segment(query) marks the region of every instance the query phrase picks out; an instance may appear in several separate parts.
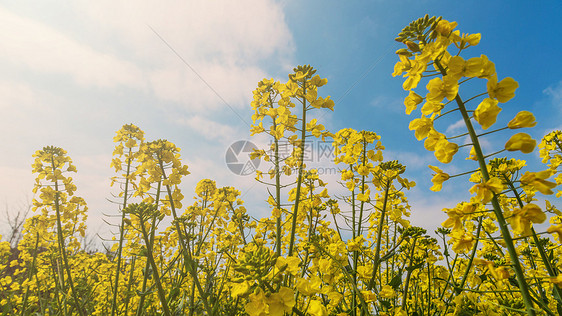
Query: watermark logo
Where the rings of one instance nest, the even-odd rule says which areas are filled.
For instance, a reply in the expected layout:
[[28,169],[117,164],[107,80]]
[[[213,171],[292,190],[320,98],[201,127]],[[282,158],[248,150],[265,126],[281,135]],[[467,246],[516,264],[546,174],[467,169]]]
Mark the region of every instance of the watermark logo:
[[259,166],[260,162],[260,158],[250,159],[250,154],[258,147],[250,141],[246,140],[240,140],[231,144],[226,151],[225,156],[225,161],[228,167],[234,174],[244,176],[254,174]]
[[[319,163],[326,162],[330,162],[335,158],[333,147],[331,142],[321,141],[318,140],[305,143],[303,150],[303,162]],[[281,159],[285,159],[289,157],[292,153],[294,149],[294,145],[289,142],[285,141],[280,141],[278,144],[278,154]],[[273,147],[272,146],[271,142],[269,148]]]
[[[225,155],[225,161],[230,171],[237,175],[244,176],[255,174],[260,164],[261,159],[257,157],[254,159],[250,159],[250,155],[255,149],[259,149],[255,144],[247,140],[240,140],[231,144],[227,149]],[[337,174],[338,170],[333,165],[333,160],[335,156],[334,148],[331,142],[317,140],[306,143],[304,147],[302,158],[308,169],[315,169],[318,174]],[[287,141],[279,141],[277,144],[277,155],[281,161],[288,159],[293,153],[295,149],[295,145]],[[271,157],[275,154],[272,149],[273,145],[272,142],[265,147],[265,153]],[[290,173],[294,174],[298,171],[296,168]],[[271,172],[272,165],[269,165]],[[263,173],[268,170],[262,170]]]

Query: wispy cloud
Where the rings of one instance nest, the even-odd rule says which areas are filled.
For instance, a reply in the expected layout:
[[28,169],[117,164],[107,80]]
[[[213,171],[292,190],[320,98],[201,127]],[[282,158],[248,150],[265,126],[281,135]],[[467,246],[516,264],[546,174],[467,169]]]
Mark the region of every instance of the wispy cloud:
[[[109,37],[118,35],[125,49],[146,68],[152,90],[159,99],[180,103],[189,112],[196,113],[228,107],[241,108],[251,100],[251,93],[258,81],[267,76],[265,69],[269,62],[284,64],[291,58],[294,48],[292,36],[287,27],[281,5],[273,1],[244,0],[235,2],[227,1],[163,1],[156,3],[143,2],[135,4],[135,9],[132,13],[129,5],[117,4],[113,1],[82,2],[76,8],[81,13],[89,16],[103,34]],[[189,65],[185,65],[176,53]],[[227,105],[223,104],[219,98],[223,98]],[[166,40],[162,42],[160,36]]]
[[112,87],[121,85],[139,87],[143,87],[142,71],[136,66],[130,62],[118,59],[114,56],[101,52],[96,51],[86,44],[76,41],[62,33],[48,26],[28,18],[22,17],[0,7],[0,36],[3,40],[2,44],[3,48],[0,52],[0,58],[37,72],[62,74],[71,76],[76,82],[82,85],[89,85],[101,87]]
[[146,1],[135,3],[134,10],[129,3],[118,3],[109,0],[95,1],[80,1],[75,10],[85,16],[89,16],[99,29],[106,34],[116,34],[131,47],[144,47],[148,50],[134,52],[136,56],[150,56],[163,50],[157,46],[150,48],[155,42],[154,34],[146,27],[148,23],[161,34],[181,53],[188,59],[195,62],[202,60],[233,61],[237,63],[251,64],[256,60],[265,60],[275,54],[285,59],[294,49],[292,36],[285,22],[283,9],[279,4],[273,1],[243,0],[234,2],[225,0],[215,1]]
[[[159,99],[180,104],[189,113],[202,113],[224,109],[237,116],[230,111],[243,108],[249,105],[252,95],[252,91],[257,86],[257,82],[268,75],[260,68],[253,66],[242,67],[235,65],[222,64],[211,62],[200,62],[193,64],[197,70],[213,88],[212,90],[194,74],[178,60],[173,62],[169,65],[150,72],[149,79],[153,91]],[[219,94],[220,98],[216,95],[214,91]]]
[[446,129],[445,133],[448,135],[454,134],[459,132],[463,129],[465,129],[465,125],[464,120],[461,119],[449,125]]
[[562,110],[562,81],[561,81],[556,84],[550,86],[543,90],[543,93],[550,97],[551,99],[552,104]]
[[[185,196],[189,197],[197,178],[219,178],[222,185],[240,185],[246,188],[251,179],[232,177],[224,163],[224,153],[231,140],[247,137],[249,127],[232,113],[230,107],[249,120],[249,103],[258,81],[266,77],[277,77],[270,69],[279,69],[284,73],[293,61],[294,44],[292,35],[286,23],[282,5],[275,1],[246,0],[238,1],[181,1],[139,2],[134,5],[105,0],[93,2],[80,0],[66,6],[25,6],[15,3],[8,9],[0,6],[0,35],[3,39],[0,60],[10,70],[0,73],[0,110],[0,133],[4,147],[12,149],[11,155],[0,156],[0,173],[3,179],[12,179],[1,189],[0,200],[15,204],[24,192],[31,192],[33,176],[30,171],[31,154],[43,146],[52,144],[66,148],[78,167],[79,173],[75,176],[78,192],[89,204],[91,225],[102,223],[102,214],[116,210],[104,199],[110,196],[109,177],[113,175],[109,165],[112,148],[111,137],[120,125],[132,121],[147,132],[147,138],[158,137],[176,139],[186,161],[193,162],[192,174],[185,181]],[[158,31],[200,76],[195,75],[154,33],[149,26]],[[211,85],[216,94],[201,79]]]
[[385,150],[384,153],[385,160],[397,160],[404,165],[408,167],[406,168],[412,170],[420,169],[424,169],[430,164],[434,163],[435,159],[431,153],[427,151],[423,151],[420,153],[404,151],[395,151]]
[[[209,140],[230,140],[240,138],[242,134],[238,130],[233,127],[229,125],[220,123],[204,117],[198,115],[177,119],[177,123],[187,126],[201,136]],[[240,137],[236,137],[237,134]]]
[[404,111],[403,99],[393,98],[386,96],[378,96],[371,100],[370,105],[376,108],[384,109],[386,110],[390,110],[394,112],[399,112]]

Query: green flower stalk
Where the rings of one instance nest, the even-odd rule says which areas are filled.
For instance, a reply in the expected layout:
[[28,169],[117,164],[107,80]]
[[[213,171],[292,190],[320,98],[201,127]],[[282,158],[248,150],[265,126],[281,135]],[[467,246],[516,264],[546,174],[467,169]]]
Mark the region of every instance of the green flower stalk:
[[[464,122],[472,145],[470,158],[478,162],[482,182],[474,186],[471,192],[477,193],[475,200],[483,204],[491,203],[494,215],[497,221],[515,273],[519,289],[529,315],[535,315],[532,298],[514,242],[498,198],[504,187],[498,178],[489,176],[486,159],[480,145],[480,138],[487,133],[478,136],[473,125],[472,118],[485,130],[494,124],[501,109],[497,104],[506,102],[514,97],[514,92],[518,85],[511,77],[498,81],[494,64],[484,55],[466,60],[459,55],[464,49],[479,44],[480,34],[465,34],[461,36],[459,31],[454,30],[457,24],[438,18],[425,17],[413,22],[402,31],[396,40],[405,43],[408,48],[399,50],[400,61],[395,66],[394,76],[402,74],[407,78],[402,88],[411,92],[405,101],[406,111],[409,115],[425,98],[425,103],[421,109],[422,117],[411,122],[410,129],[415,131],[415,135],[418,140],[426,139],[424,146],[435,153],[435,157],[442,163],[449,163],[460,147],[449,140],[454,139],[436,131],[433,124],[436,119],[459,111]],[[469,111],[459,93],[459,86],[469,80],[458,81],[462,78],[481,78],[487,80],[487,92],[477,96],[487,96],[474,111]],[[505,145],[505,150],[529,153],[534,149],[535,143],[526,133],[517,133]],[[523,112],[508,124],[508,128],[513,129],[534,126],[534,117]],[[424,99],[413,91],[424,76],[436,76],[427,83],[428,93]],[[454,229],[454,235],[457,240],[457,249],[466,247],[472,238],[458,229]],[[441,184],[448,179],[448,175],[437,176],[433,178],[435,191],[440,189]],[[456,102],[457,108],[441,114],[441,110],[450,102]],[[447,50],[451,44],[458,48],[458,53],[454,55]],[[429,70],[431,64],[436,70]],[[449,100],[445,104],[441,103],[445,99]],[[445,174],[434,167],[441,174]],[[468,99],[473,101],[476,97]]]
[[[119,155],[112,162],[112,166],[119,172],[122,168],[122,163],[121,158],[124,154],[126,169],[123,177],[125,182],[122,194],[123,199],[121,207],[123,211],[127,206],[128,199],[130,195],[129,189],[132,173],[133,162],[139,152],[133,152],[133,149],[141,145],[144,139],[142,130],[132,124],[128,124],[123,126],[117,133],[117,136],[114,137],[114,141],[119,143],[114,152],[114,155]],[[113,292],[111,315],[114,316],[117,310],[117,298],[119,290],[119,282],[121,270],[122,258],[122,254],[125,232],[125,212],[122,211],[121,222],[119,229],[119,236],[117,252],[117,264]],[[127,154],[123,153],[124,148],[126,148]]]
[[[73,195],[76,187],[72,182],[72,178],[63,176],[63,172],[76,172],[76,169],[71,160],[63,149],[58,147],[50,146],[38,151],[34,154],[35,160],[33,167],[33,172],[38,174],[35,187],[33,192],[41,191],[40,195],[41,201],[34,200],[34,210],[41,208],[44,217],[53,219],[56,224],[54,231],[56,238],[59,252],[62,259],[64,272],[59,274],[61,282],[62,290],[65,291],[65,286],[67,281],[74,301],[74,307],[77,313],[81,315],[86,315],[74,284],[67,253],[67,249],[78,249],[80,245],[76,238],[72,234],[76,231],[84,236],[86,227],[84,223],[86,216],[86,209],[84,200]],[[49,214],[49,210],[54,211],[54,215]],[[40,183],[42,179],[45,179],[45,184]],[[66,274],[66,283],[64,278],[64,273]],[[69,243],[64,242],[69,238]],[[63,224],[63,214],[65,219]]]
[[172,315],[168,305],[168,303],[160,278],[158,266],[156,264],[153,254],[153,244],[150,240],[149,233],[146,228],[147,221],[155,216],[159,216],[155,213],[157,212],[155,205],[142,203],[140,204],[130,204],[123,212],[133,215],[137,217],[139,221],[139,226],[146,248],[146,255],[152,269],[152,273],[157,289],[164,315],[168,316]]

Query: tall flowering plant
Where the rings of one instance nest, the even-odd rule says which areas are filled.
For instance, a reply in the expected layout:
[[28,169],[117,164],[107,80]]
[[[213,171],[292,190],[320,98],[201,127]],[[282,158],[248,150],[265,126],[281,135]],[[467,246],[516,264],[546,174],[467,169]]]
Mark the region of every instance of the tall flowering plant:
[[[442,163],[450,163],[461,147],[467,145],[459,143],[459,138],[467,136],[471,149],[468,159],[476,160],[478,169],[470,179],[476,183],[469,191],[474,194],[470,202],[447,212],[449,219],[443,224],[452,229],[450,236],[454,242],[454,250],[471,253],[464,276],[457,287],[462,289],[474,260],[478,244],[487,237],[483,223],[497,223],[502,243],[498,252],[507,254],[502,269],[506,269],[505,278],[512,274],[528,315],[535,315],[537,308],[549,309],[547,302],[560,306],[560,289],[554,284],[555,300],[537,300],[544,286],[540,283],[537,287],[529,287],[530,280],[523,272],[530,267],[521,254],[529,237],[532,241],[551,277],[557,275],[551,261],[545,254],[545,250],[532,227],[532,223],[541,223],[547,218],[540,207],[530,201],[537,190],[544,194],[551,194],[555,183],[549,182],[550,172],[527,173],[518,177],[522,164],[511,160],[495,160],[503,150],[529,153],[534,150],[537,142],[524,132],[513,134],[500,152],[484,153],[481,143],[489,134],[506,129],[512,130],[536,126],[534,115],[527,111],[521,111],[504,127],[488,132],[478,132],[478,127],[485,131],[494,125],[502,109],[500,105],[514,98],[518,83],[511,77],[499,79],[493,62],[485,55],[469,58],[464,56],[468,49],[479,44],[481,34],[462,34],[456,29],[457,23],[434,17],[430,18],[426,15],[404,28],[396,40],[405,44],[406,48],[397,51],[400,60],[395,65],[393,76],[404,75],[403,89],[409,92],[405,100],[406,112],[409,116],[423,103],[420,109],[421,115],[410,122],[409,128],[414,131],[418,140],[424,140],[424,147],[435,154],[436,159]],[[462,120],[467,131],[460,135],[448,135],[437,130],[436,123],[447,119]],[[434,165],[429,167],[435,172],[432,190],[439,191],[445,181],[452,177]],[[477,80],[484,80],[485,84],[475,96],[462,95],[461,88],[472,82],[478,87]],[[415,91],[422,81],[427,79],[425,97]],[[522,235],[524,239],[514,239],[515,235]]]

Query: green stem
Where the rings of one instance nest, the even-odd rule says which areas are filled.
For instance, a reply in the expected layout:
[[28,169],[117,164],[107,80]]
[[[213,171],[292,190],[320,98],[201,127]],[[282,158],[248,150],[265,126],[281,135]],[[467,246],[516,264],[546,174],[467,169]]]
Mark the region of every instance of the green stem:
[[[38,303],[41,311],[41,315],[45,315],[45,311],[44,302],[45,301],[47,300],[43,298],[43,294],[41,290],[42,286],[37,273],[34,274],[35,280],[37,293]],[[55,295],[57,295],[57,292],[55,292]]]
[[141,232],[147,249],[147,259],[151,265],[153,277],[157,287],[158,295],[160,299],[165,316],[171,316],[171,313],[169,309],[164,291],[161,282],[158,271],[158,267],[156,265],[153,255],[153,250],[152,245],[150,242],[148,234],[145,227],[145,221],[142,213],[140,217],[139,215]]
[[[274,136],[274,147],[275,145],[274,154],[275,181],[275,192],[276,196],[275,198],[277,211],[279,212],[279,216],[276,221],[276,239],[275,246],[277,257],[281,256],[281,226],[282,222],[281,201],[280,202],[281,196],[281,187],[280,178],[281,176],[279,152],[279,144],[278,139]],[[274,119],[273,124],[274,129],[276,129],[276,124]]]
[[[131,288],[133,283],[134,277],[135,266],[136,260],[136,256],[134,256],[133,255],[130,269],[129,280],[129,281],[127,285],[127,293],[131,293]],[[124,310],[128,311],[128,308],[130,299],[130,295],[128,294],[126,295],[124,306]]]
[[[532,226],[531,229],[531,235],[541,258],[550,277],[556,277],[557,275],[551,264],[551,263],[541,244],[536,232]],[[524,205],[519,193],[516,189],[512,182],[508,177],[504,175],[504,180],[507,182],[510,189],[514,194],[521,209]],[[559,286],[557,284],[553,284],[553,291],[555,295],[557,303],[557,308],[559,313],[562,313],[562,297]],[[541,293],[544,293],[540,282],[538,282],[539,289],[541,290]]]
[[[314,243],[315,246],[335,263],[339,266],[338,267],[342,272],[348,283],[352,286],[352,290],[354,293],[358,293],[359,302],[359,306],[362,312],[368,315],[369,312],[367,308],[367,303],[366,303],[362,294],[357,286],[357,284],[353,282],[353,280],[350,276],[350,274],[347,268],[343,266],[341,262],[335,258],[318,244]],[[351,308],[355,309],[357,306],[352,306]]]
[[[431,304],[432,300],[431,297],[432,297],[431,293],[431,289],[432,285],[431,280],[432,280],[431,273],[432,271],[431,266],[428,262],[427,267],[427,280],[428,284],[427,289],[427,309],[428,307],[427,314],[425,315],[429,315],[431,310]],[[428,257],[428,252],[426,249],[426,257]]]
[[[122,211],[121,224],[119,228],[120,230],[119,244],[118,248],[116,273],[114,283],[114,289],[112,303],[111,315],[114,316],[116,312],[117,306],[117,299],[121,266],[122,258],[122,250],[124,238],[124,234],[125,228],[124,229],[126,214]],[[125,209],[127,205],[128,192],[130,169],[132,163],[131,158],[132,148],[129,148],[127,159],[127,168],[126,172],[124,193],[123,200],[122,210]]]
[[[520,263],[519,258],[500,205],[496,195],[494,194],[491,202],[504,240],[514,269],[521,294],[528,314],[533,316],[536,314],[533,305],[526,280]],[[480,171],[484,182],[488,181],[490,177],[488,173],[487,166],[479,141],[478,137],[474,129],[464,103],[459,95],[457,93],[455,100],[458,106],[470,136],[476,155],[480,167]],[[446,72],[437,59],[435,63],[442,73],[445,77]]]
[[[355,236],[359,236],[361,235],[362,223],[364,210],[364,206],[365,202],[361,201],[360,207],[359,218],[357,228],[357,235]],[[363,163],[362,161],[362,166],[365,166],[366,162],[367,143],[364,134],[363,136],[363,150],[362,157]],[[365,176],[362,176],[362,186],[361,191],[363,195],[365,192]]]
[[[150,271],[150,264],[147,259],[145,263],[143,280],[141,289],[141,293],[146,293],[147,288],[148,284],[148,279]],[[146,295],[142,295],[140,298],[139,303],[137,307],[137,311],[136,315],[138,316],[142,315]],[[150,235],[150,242],[152,243],[154,242],[155,230],[156,232],[155,226],[156,216],[153,216]],[[159,181],[157,187],[155,203],[156,208],[158,208],[161,191],[161,185],[162,181]],[[131,280],[128,282],[132,282],[132,278]]]
[[[174,220],[174,224],[177,232],[179,241],[184,257],[184,264],[187,271],[191,274],[194,283],[196,287],[203,302],[203,304],[209,315],[211,315],[212,309],[208,302],[207,298],[208,294],[202,287],[199,280],[196,268],[196,265],[191,255],[191,251],[187,243],[186,239],[180,226],[180,221],[178,217],[172,197],[172,193],[170,185],[166,185],[167,192],[171,210]],[[162,157],[158,156],[158,161],[162,174],[163,179],[167,180],[166,174]]]
[[384,198],[383,207],[381,211],[381,220],[378,227],[377,237],[377,241],[376,245],[374,262],[373,271],[371,278],[369,282],[368,289],[373,289],[375,285],[376,276],[378,268],[380,264],[380,258],[381,242],[383,230],[384,223],[384,219],[388,203],[389,192],[390,188],[390,180],[388,180],[386,185]]
[[455,293],[458,295],[464,290],[463,288],[466,281],[468,277],[470,271],[472,267],[472,265],[478,246],[478,241],[479,239],[482,226],[482,217],[478,217],[478,225],[477,229],[476,236],[477,237],[470,256],[469,261],[466,268],[462,278],[460,284],[455,286],[455,292],[451,293],[451,297],[450,295],[449,300],[450,301]]
[[[410,278],[411,278],[412,269],[407,269],[407,273],[405,281],[404,292],[402,299],[402,303],[401,307],[406,308],[406,312],[408,312],[408,310],[406,304],[409,287]],[[416,246],[417,238],[414,238],[412,247],[410,255],[410,259],[409,266],[412,267],[413,260],[414,256],[415,246]]]
[[299,144],[298,171],[298,175],[294,208],[292,216],[292,223],[290,236],[290,240],[288,252],[288,256],[292,256],[295,240],[296,229],[297,223],[297,218],[298,210],[300,203],[300,194],[302,182],[303,171],[304,151],[305,147],[306,127],[306,105],[307,101],[305,95],[306,97],[306,86],[308,80],[304,79],[302,88],[303,92],[303,96],[301,101],[302,105],[302,114],[301,137]]
[[66,301],[64,296],[62,299],[59,297],[59,293],[67,293],[64,281],[64,275],[60,271],[60,264],[59,259],[55,256],[51,255],[51,268],[54,284],[55,282],[55,303],[51,300],[50,306],[53,306],[56,302],[56,306],[59,310],[62,310],[63,316],[68,314]]
[[[73,298],[78,312],[82,316],[86,315],[85,314],[80,304],[73,282],[67,257],[64,243],[64,239],[62,231],[62,227],[60,209],[59,194],[58,181],[55,176],[54,185],[55,183],[55,207],[57,227],[57,234],[58,238],[59,250],[63,258],[64,266],[65,271],[66,271]],[[55,166],[54,157],[51,157],[51,162],[53,173],[56,168]]]
[[[31,281],[33,271],[35,268],[37,255],[38,253],[38,249],[39,239],[40,241],[39,233],[36,233],[36,238],[33,257],[31,265],[29,268],[28,273],[27,279]],[[22,306],[21,316],[25,315],[25,312],[27,308],[27,304],[30,288],[29,284],[28,286],[27,284],[26,291],[23,301]]]

